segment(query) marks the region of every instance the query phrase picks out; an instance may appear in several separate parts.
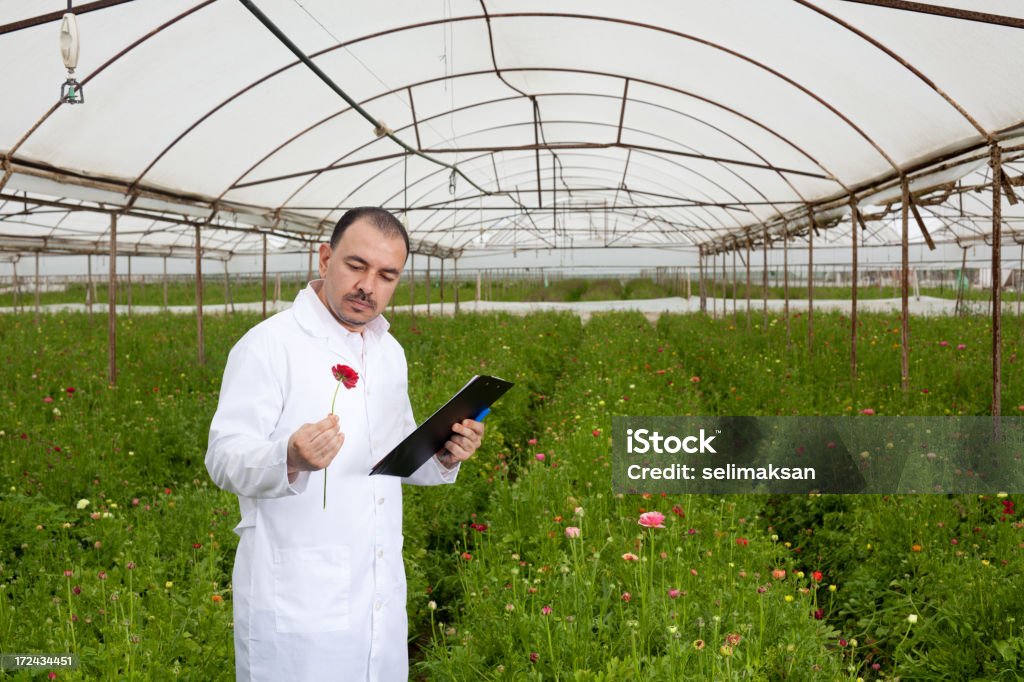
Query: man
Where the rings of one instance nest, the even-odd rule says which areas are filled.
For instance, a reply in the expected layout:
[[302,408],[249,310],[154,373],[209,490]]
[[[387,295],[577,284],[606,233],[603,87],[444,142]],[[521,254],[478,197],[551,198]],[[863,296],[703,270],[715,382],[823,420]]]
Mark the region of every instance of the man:
[[[346,213],[319,252],[320,280],[312,281],[297,297],[292,307],[252,328],[232,349],[225,370],[218,407],[211,426],[206,466],[215,484],[239,496],[242,519],[235,530],[240,537],[233,574],[234,629],[237,680],[404,680],[408,679],[406,593],[402,549],[401,482],[426,485],[454,482],[460,464],[479,448],[484,425],[470,419],[455,425],[445,449],[408,479],[368,475],[369,469],[415,428],[407,391],[407,367],[403,349],[387,331],[388,323],[380,316],[395,291],[408,254],[408,237],[401,223],[381,208],[358,208]],[[346,364],[360,374],[355,387],[338,391],[333,414],[327,415],[337,384],[331,367]]]

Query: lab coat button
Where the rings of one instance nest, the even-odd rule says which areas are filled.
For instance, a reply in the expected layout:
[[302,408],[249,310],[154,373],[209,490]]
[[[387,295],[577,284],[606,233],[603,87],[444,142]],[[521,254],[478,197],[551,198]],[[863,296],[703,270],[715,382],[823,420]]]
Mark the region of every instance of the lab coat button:
[[380,611],[382,607],[382,603],[379,599],[375,604],[375,610]]
[[377,553],[377,557],[379,558],[382,558],[384,554],[383,550],[379,550]]
[[385,500],[386,499],[382,497],[377,500],[378,505],[383,505]]

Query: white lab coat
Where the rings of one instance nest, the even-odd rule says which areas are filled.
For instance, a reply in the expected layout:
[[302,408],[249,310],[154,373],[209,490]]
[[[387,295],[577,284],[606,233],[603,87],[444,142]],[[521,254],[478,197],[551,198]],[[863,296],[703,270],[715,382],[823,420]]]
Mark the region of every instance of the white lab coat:
[[[369,324],[362,335],[345,331],[315,294],[319,280],[301,291],[292,307],[252,328],[232,349],[226,365],[218,406],[211,427],[206,466],[215,484],[238,495],[242,519],[235,530],[240,537],[233,574],[233,594],[236,673],[238,680],[386,680],[408,680],[406,590],[402,551],[401,482],[425,485],[454,482],[456,475],[433,458],[409,479],[368,475],[370,468],[415,427],[407,390],[407,367],[404,353],[381,316]],[[327,507],[323,508],[324,471],[300,473],[294,483],[288,483],[286,456],[288,438],[301,426],[327,416],[336,383],[330,368],[341,362],[360,372],[356,388],[339,388],[335,409],[346,441],[327,471]]]

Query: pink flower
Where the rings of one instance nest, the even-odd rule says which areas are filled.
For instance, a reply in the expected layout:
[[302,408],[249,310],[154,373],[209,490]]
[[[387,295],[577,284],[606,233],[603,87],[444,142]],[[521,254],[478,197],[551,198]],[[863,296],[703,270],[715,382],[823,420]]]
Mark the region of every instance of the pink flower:
[[536,445],[538,441],[537,440],[536,438],[532,438],[527,441],[528,446],[529,445]]
[[963,343],[961,343],[957,345],[956,349],[959,350],[965,350],[967,346]]
[[595,437],[599,437],[601,434],[601,430],[596,428],[592,430],[592,435]]
[[463,560],[469,561],[472,560],[472,555],[468,552],[464,552],[460,555]]
[[673,588],[668,590],[668,596],[673,599],[675,599],[679,597],[681,593],[679,589],[678,589]]
[[539,653],[535,652],[531,652],[529,655],[529,659],[531,663],[536,663],[539,659]]
[[940,347],[947,347],[949,346],[949,342],[945,340],[941,340],[939,343]]
[[870,408],[865,408],[861,410],[860,409],[860,413],[864,415],[871,416],[875,414],[875,413],[874,409]]
[[542,615],[549,615],[551,614],[553,610],[549,605],[546,605],[542,607],[541,611]]
[[535,459],[540,462],[544,461],[546,457],[544,453],[538,453],[535,455]]
[[622,555],[622,559],[626,561],[638,561],[639,557],[631,552],[627,552]]
[[53,402],[53,398],[49,396],[47,396],[43,398],[43,402],[47,404],[49,404]]
[[690,382],[695,384],[700,382],[701,378],[698,376],[693,376],[690,378]]
[[565,536],[571,539],[580,537],[581,531],[579,527],[565,527]]
[[631,593],[627,592],[623,592],[621,596],[622,601],[629,603],[632,597]]
[[648,528],[665,528],[664,523],[665,518],[664,514],[654,511],[646,512],[640,515],[638,522],[641,525]]
[[785,579],[786,575],[786,570],[778,568],[773,570],[771,574],[773,579],[777,580],[781,580]]

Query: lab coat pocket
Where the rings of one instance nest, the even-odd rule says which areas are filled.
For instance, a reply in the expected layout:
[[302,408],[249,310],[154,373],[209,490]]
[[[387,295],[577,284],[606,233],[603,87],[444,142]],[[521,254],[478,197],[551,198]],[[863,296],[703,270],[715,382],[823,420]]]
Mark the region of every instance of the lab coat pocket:
[[345,546],[326,546],[326,547],[280,548],[275,550],[274,575],[276,630],[280,633],[306,633],[345,630],[349,628],[349,604],[351,580],[351,565],[349,548]]

